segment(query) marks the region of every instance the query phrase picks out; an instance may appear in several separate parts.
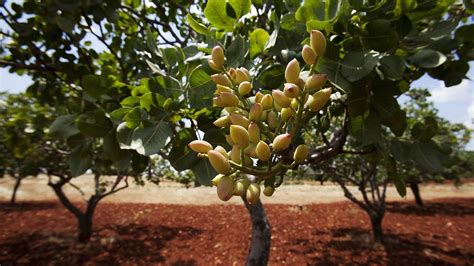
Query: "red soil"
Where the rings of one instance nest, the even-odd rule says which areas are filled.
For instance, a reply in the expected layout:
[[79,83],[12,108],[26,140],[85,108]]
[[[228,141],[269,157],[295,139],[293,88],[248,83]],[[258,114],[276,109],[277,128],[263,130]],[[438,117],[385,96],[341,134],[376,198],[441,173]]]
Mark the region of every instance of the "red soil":
[[[244,264],[250,236],[250,223],[248,214],[243,206],[227,205],[203,206],[189,206],[146,204],[125,204],[107,203],[99,204],[94,221],[95,232],[90,244],[78,244],[75,240],[75,219],[61,205],[49,202],[28,202],[13,207],[5,203],[0,203],[0,265],[27,264],[39,265],[44,264],[68,265],[87,264],[154,264],[181,265]],[[372,264],[391,265],[474,265],[474,199],[446,199],[426,202],[427,206],[421,209],[411,204],[394,202],[387,205],[388,212],[383,223],[386,239],[385,247],[374,247],[370,241],[370,224],[366,214],[351,203],[338,203],[295,206],[285,205],[267,205],[266,209],[272,226],[272,244],[270,265],[288,264],[295,265],[311,264],[326,265],[339,264],[362,265]]]

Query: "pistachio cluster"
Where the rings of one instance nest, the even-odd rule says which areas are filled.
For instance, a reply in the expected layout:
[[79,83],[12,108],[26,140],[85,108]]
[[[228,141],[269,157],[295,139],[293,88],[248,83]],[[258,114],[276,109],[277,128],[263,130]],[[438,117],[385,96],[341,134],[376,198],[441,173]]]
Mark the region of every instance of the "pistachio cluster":
[[[310,36],[310,45],[305,45],[302,50],[302,57],[306,64],[307,72],[303,75],[298,61],[294,59],[287,64],[285,72],[286,82],[282,90],[278,89],[268,92],[253,88],[252,77],[249,71],[243,67],[226,69],[223,49],[219,46],[215,46],[208,62],[211,68],[219,72],[211,77],[216,85],[215,97],[213,99],[214,106],[222,107],[222,116],[213,123],[227,132],[226,139],[232,149],[228,151],[220,146],[214,147],[206,141],[196,140],[189,143],[189,147],[202,157],[206,157],[214,169],[219,173],[212,181],[217,188],[218,197],[223,201],[227,201],[233,196],[245,196],[248,202],[253,204],[258,201],[261,193],[260,184],[264,184],[263,194],[270,197],[280,182],[276,183],[276,176],[281,175],[280,181],[286,171],[304,162],[309,154],[309,147],[304,144],[293,147],[293,138],[303,126],[323,108],[329,100],[332,92],[331,87],[322,89],[326,81],[326,75],[315,73],[315,66],[318,59],[323,56],[326,49],[326,39],[321,32],[314,30]],[[255,177],[249,179],[249,175]]]

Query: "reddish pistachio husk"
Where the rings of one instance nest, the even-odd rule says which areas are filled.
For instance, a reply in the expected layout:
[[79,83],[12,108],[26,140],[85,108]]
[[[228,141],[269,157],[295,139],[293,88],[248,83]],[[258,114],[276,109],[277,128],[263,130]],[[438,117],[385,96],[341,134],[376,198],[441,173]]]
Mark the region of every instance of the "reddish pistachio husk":
[[264,110],[267,110],[272,108],[273,106],[273,97],[269,94],[267,94],[262,97],[264,98],[262,98],[260,103],[261,103]]
[[235,125],[239,125],[245,128],[248,128],[250,121],[245,117],[239,114],[238,114],[232,113],[234,114],[230,114],[230,119],[232,124]]
[[285,150],[290,146],[292,138],[290,134],[283,134],[276,136],[273,141],[272,147],[275,152],[279,152]]
[[284,94],[285,96],[290,98],[294,98],[298,97],[300,89],[299,88],[296,84],[290,83],[285,83],[284,88]]
[[276,104],[283,108],[289,107],[291,103],[291,99],[286,96],[285,95],[282,91],[278,90],[273,90],[272,92],[272,96]]
[[261,121],[262,114],[263,112],[263,108],[261,104],[259,103],[255,103],[251,108],[249,112],[249,120],[257,123]]
[[225,59],[224,52],[221,46],[215,46],[212,51],[211,56],[212,60],[218,68],[222,68],[223,64],[224,66]]
[[221,107],[234,107],[238,106],[239,102],[239,100],[237,96],[232,93],[227,92],[223,92],[213,98],[213,102],[216,106]]
[[218,146],[213,150],[220,152],[227,160],[228,158],[228,154],[224,147],[223,147],[219,145],[220,146]]
[[305,85],[305,89],[309,91],[319,90],[325,83],[327,79],[327,75],[325,74],[314,74],[308,78]]
[[231,171],[231,167],[229,162],[227,158],[221,153],[215,150],[211,150],[207,152],[209,161],[213,167],[218,173],[223,174],[227,174]]
[[231,124],[231,120],[230,120],[229,116],[223,116],[225,117],[221,117],[216,120],[215,120],[213,124],[218,127],[227,127]]
[[252,85],[250,82],[246,81],[245,81],[240,83],[238,88],[239,94],[243,96],[249,94],[252,89]]
[[263,194],[268,197],[272,196],[275,190],[272,186],[266,186],[263,191]]
[[302,78],[299,78],[297,82],[295,83],[298,87],[302,89],[303,88],[304,88],[306,83],[305,82]]
[[188,144],[188,147],[192,150],[198,153],[207,153],[208,151],[213,149],[212,145],[206,141],[200,140],[194,140]]
[[258,124],[254,122],[251,122],[249,125],[248,130],[250,141],[255,144],[257,144],[260,140],[260,130]]
[[234,68],[230,68],[227,72],[228,76],[230,76],[231,80],[235,81],[236,79],[236,69]]
[[236,145],[241,148],[246,148],[249,144],[249,135],[247,129],[239,125],[231,125],[230,128],[230,135],[232,139],[232,140],[235,144]]
[[259,141],[256,147],[256,150],[255,150],[257,158],[261,160],[262,161],[267,161],[269,160],[271,156],[271,152],[269,147],[268,144],[263,141]]
[[283,122],[287,122],[291,119],[294,114],[294,112],[291,108],[287,107],[289,108],[283,108],[281,111],[281,118]]
[[295,58],[288,63],[286,68],[285,71],[285,77],[286,81],[290,83],[294,83],[299,79],[300,71],[300,67],[299,63]]
[[210,60],[209,58],[208,63],[211,68],[212,69],[216,71],[220,71],[219,72],[224,68],[221,66],[219,67],[211,58]]
[[326,39],[325,37],[320,31],[316,30],[312,30],[310,34],[310,41],[311,47],[314,51],[318,57],[322,57],[325,53],[326,49]]
[[240,164],[241,162],[241,149],[236,145],[235,144],[232,148],[232,150],[230,152],[230,159],[235,163]]
[[238,180],[234,182],[233,193],[234,196],[242,196],[244,195],[246,191],[245,190],[245,186],[242,181]]
[[327,88],[318,91],[314,94],[312,99],[308,106],[309,106],[310,110],[314,112],[317,112],[321,110],[329,100],[332,92],[332,90],[331,88]]
[[259,201],[260,193],[260,187],[259,185],[255,183],[251,183],[247,189],[246,196],[247,202],[250,204],[255,204]]
[[215,74],[211,75],[211,78],[215,84],[217,84],[230,87],[232,84],[231,82],[225,75],[221,74]]
[[267,122],[268,126],[271,130],[275,130],[277,128],[278,124],[278,119],[277,115],[274,111],[270,111],[267,115]]
[[217,187],[217,193],[219,198],[223,201],[227,201],[233,196],[234,186],[234,181],[232,177],[228,176],[223,176],[220,181]]
[[299,145],[295,150],[293,158],[296,163],[300,164],[304,162],[308,156],[309,152],[309,148],[307,145],[303,144]]
[[312,65],[316,62],[317,56],[314,50],[308,45],[304,45],[304,46],[302,50],[302,55],[303,59],[307,65]]

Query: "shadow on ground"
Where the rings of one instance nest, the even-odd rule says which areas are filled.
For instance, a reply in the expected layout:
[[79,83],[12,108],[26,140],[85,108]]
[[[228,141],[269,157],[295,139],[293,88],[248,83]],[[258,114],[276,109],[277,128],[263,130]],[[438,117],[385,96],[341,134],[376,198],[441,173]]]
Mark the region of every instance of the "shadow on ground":
[[[87,263],[113,265],[128,263],[136,264],[145,261],[149,263],[162,263],[167,260],[160,252],[166,243],[176,238],[183,240],[192,238],[202,233],[199,229],[188,227],[173,227],[136,224],[129,224],[125,225],[114,225],[97,228],[96,232],[89,243],[85,244],[77,243],[75,236],[70,234],[58,233],[47,234],[43,233],[19,234],[0,243],[0,262],[2,266],[10,261],[14,261],[19,264],[47,264],[53,261],[58,265],[70,264],[77,265]],[[175,265],[194,265],[194,260],[172,262]],[[9,254],[8,259],[2,258],[2,254]]]
[[402,204],[399,202],[387,202],[387,212],[393,213],[397,213],[405,215],[426,216],[433,216],[437,215],[448,216],[461,216],[474,215],[474,199],[464,199],[462,203],[439,202],[426,202],[425,206],[421,207],[413,204]]

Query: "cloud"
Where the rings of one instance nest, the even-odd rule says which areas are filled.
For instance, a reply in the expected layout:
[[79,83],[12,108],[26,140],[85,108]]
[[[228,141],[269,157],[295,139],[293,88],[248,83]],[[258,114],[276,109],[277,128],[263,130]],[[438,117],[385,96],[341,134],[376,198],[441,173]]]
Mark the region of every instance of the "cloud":
[[439,85],[431,91],[432,96],[431,100],[436,103],[460,102],[473,101],[474,90],[472,88],[474,85],[472,81],[465,79],[459,84],[455,86],[449,87],[444,86],[443,82],[439,82]]
[[464,123],[467,127],[474,130],[474,100],[473,100],[467,109],[468,116],[468,120]]

